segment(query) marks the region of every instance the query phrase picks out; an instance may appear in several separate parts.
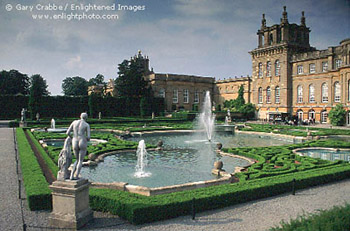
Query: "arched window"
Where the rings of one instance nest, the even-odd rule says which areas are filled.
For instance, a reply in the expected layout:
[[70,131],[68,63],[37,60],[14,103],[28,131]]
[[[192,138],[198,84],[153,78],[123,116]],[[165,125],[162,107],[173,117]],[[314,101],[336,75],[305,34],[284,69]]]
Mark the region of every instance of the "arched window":
[[261,86],[258,90],[258,103],[263,103],[262,90]]
[[323,83],[321,87],[322,102],[325,103],[329,102],[328,101],[328,85],[327,83]]
[[279,76],[280,74],[280,65],[279,60],[276,60],[275,63],[275,76]]
[[314,103],[315,101],[315,88],[313,84],[310,84],[309,87],[309,101],[310,103]]
[[263,69],[262,71],[263,67],[262,63],[259,63],[258,66],[258,76],[261,77],[263,76]]
[[298,110],[297,113],[298,120],[301,121],[303,120],[303,111],[302,110]]
[[297,88],[297,103],[302,103],[303,101],[303,89],[301,85],[300,84]]
[[271,76],[271,63],[269,60],[266,65],[266,76],[269,77]]
[[269,87],[267,87],[266,92],[266,103],[271,103],[271,88]]
[[340,102],[341,96],[341,87],[339,82],[335,82],[334,85],[334,102]]
[[278,85],[275,89],[275,103],[280,103],[280,88]]
[[159,97],[164,98],[165,98],[165,89],[161,88],[159,91]]

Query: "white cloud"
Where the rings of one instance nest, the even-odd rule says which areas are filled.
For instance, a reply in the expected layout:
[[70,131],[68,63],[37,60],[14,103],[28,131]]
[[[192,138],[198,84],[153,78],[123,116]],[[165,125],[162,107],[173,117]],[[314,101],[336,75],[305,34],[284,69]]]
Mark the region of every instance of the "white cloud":
[[69,70],[83,69],[81,68],[83,68],[83,64],[81,58],[81,56],[79,55],[76,56],[71,58],[65,63],[64,67]]

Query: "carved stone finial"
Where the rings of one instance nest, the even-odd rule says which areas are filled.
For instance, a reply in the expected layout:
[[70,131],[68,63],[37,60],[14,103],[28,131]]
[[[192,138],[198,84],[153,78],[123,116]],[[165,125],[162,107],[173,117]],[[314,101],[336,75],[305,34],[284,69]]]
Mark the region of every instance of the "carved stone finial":
[[287,15],[286,6],[283,7],[284,10],[282,14],[283,18],[282,16],[282,21],[283,23],[287,23],[288,22]]
[[304,16],[304,11],[302,11],[301,24],[303,26],[307,25],[306,24],[305,15]]
[[266,27],[266,23],[265,14],[262,14],[262,22],[261,26],[262,28]]

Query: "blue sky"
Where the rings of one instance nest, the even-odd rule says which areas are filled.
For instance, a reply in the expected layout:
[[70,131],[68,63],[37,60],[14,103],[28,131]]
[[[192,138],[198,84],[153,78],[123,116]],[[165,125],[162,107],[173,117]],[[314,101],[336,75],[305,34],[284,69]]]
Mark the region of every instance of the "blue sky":
[[[77,1],[13,0],[0,0],[0,68],[5,70],[16,69],[29,75],[39,73],[46,79],[52,95],[62,94],[61,89],[62,80],[69,76],[81,76],[87,79],[94,77],[99,73],[104,75],[106,79],[117,77],[118,64],[136,54],[139,49],[150,58],[150,64],[155,72],[212,76],[218,79],[251,74],[251,58],[247,52],[257,47],[256,33],[261,24],[261,15],[265,13],[268,26],[279,23],[285,4],[287,8],[289,22],[300,24],[301,11],[305,11],[306,25],[311,28],[310,44],[318,49],[325,49],[329,46],[338,45],[341,40],[350,37],[350,0],[203,0],[123,0]],[[69,13],[73,11],[19,11],[16,6],[27,6],[47,5],[48,3],[62,5],[75,3],[105,5],[117,4],[128,5],[145,5],[145,10],[136,12],[128,11],[90,11],[90,13],[117,14],[118,20],[33,20],[32,14],[48,14]],[[10,12],[5,9],[8,3],[13,7]]]

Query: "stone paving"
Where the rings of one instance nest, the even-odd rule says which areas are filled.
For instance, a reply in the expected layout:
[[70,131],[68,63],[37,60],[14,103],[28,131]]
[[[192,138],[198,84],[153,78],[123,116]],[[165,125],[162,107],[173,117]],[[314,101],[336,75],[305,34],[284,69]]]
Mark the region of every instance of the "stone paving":
[[[229,207],[222,209],[204,212],[197,215],[195,220],[191,220],[191,216],[185,216],[169,220],[163,221],[137,226],[132,225],[114,215],[94,212],[95,222],[87,225],[83,230],[162,230],[166,231],[173,230],[244,230],[266,230],[273,226],[278,225],[281,220],[289,221],[290,218],[294,218],[305,213],[314,213],[321,209],[328,209],[336,205],[343,205],[350,202],[350,179],[343,181],[298,191],[295,196],[290,194],[286,194]],[[28,211],[25,199],[19,200],[18,193],[18,181],[16,171],[16,161],[12,129],[8,128],[0,128],[0,156],[1,160],[0,177],[0,230],[23,230],[23,225],[21,213],[21,201],[23,205],[24,220],[28,230],[54,230],[52,229],[47,229],[49,212],[45,211],[40,211],[34,212]],[[24,191],[22,186],[21,194],[24,199]]]

